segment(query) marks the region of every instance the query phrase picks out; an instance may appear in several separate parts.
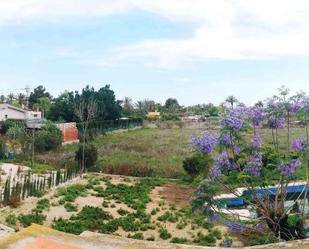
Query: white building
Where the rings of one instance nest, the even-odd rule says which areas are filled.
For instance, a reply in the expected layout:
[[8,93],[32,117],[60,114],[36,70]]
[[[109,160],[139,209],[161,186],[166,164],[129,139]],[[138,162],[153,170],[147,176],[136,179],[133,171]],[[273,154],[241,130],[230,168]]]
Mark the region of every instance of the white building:
[[15,120],[28,120],[41,119],[41,112],[37,111],[33,111],[27,110],[13,106],[9,104],[3,103],[4,104],[0,104],[0,121],[3,121],[8,119]]

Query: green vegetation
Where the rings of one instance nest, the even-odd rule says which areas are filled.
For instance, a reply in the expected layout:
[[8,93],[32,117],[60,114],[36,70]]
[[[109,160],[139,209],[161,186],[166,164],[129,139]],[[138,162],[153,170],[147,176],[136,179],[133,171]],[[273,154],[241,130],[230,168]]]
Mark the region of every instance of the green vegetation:
[[70,202],[74,202],[77,197],[81,196],[85,196],[87,190],[85,186],[80,184],[73,184],[75,185],[70,185],[72,186],[58,188],[56,195],[57,196],[63,196],[63,201],[61,202],[65,201]]
[[18,219],[22,226],[27,227],[31,225],[33,223],[37,224],[42,225],[44,221],[46,218],[47,217],[38,212],[31,212],[30,214],[24,215],[22,214],[18,216]]
[[130,234],[128,234],[128,238],[136,239],[141,240],[145,239],[144,238],[144,237],[142,233],[136,233],[132,235]]
[[37,133],[35,139],[35,149],[38,151],[47,151],[54,150],[58,149],[61,145],[63,140],[63,137],[62,133],[55,125],[51,123],[48,123],[42,127]]
[[159,234],[161,239],[166,240],[170,238],[171,238],[172,235],[170,234],[166,228],[160,228],[159,230]]
[[173,243],[183,244],[188,242],[189,241],[185,238],[173,237],[170,242]]
[[67,212],[74,212],[78,210],[77,205],[75,205],[70,202],[66,202],[64,205],[64,209],[65,208]]
[[10,214],[5,218],[5,222],[9,225],[12,226],[16,226],[17,222],[17,218],[15,214]]

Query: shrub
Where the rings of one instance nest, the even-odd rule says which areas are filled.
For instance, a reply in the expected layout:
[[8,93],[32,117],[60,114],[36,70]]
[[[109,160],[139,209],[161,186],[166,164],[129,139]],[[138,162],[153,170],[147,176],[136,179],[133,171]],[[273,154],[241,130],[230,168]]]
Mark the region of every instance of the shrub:
[[63,205],[65,201],[70,202],[74,202],[77,197],[85,195],[87,190],[85,186],[80,184],[73,184],[75,185],[70,185],[72,186],[58,188],[56,195],[59,196],[64,196],[63,200],[58,203],[61,205]]
[[[93,231],[98,230],[102,232],[108,233],[108,231],[115,232],[118,228],[117,223],[112,223],[113,219],[112,215],[98,207],[84,206],[82,210],[76,215],[72,215],[70,219],[66,219],[60,218],[54,221],[52,227],[57,230],[69,233],[78,234],[82,233],[83,231],[88,230]],[[104,221],[108,221],[108,223],[104,223]]]
[[63,135],[61,131],[54,124],[50,123],[49,123],[45,125],[36,133],[35,142],[35,146],[36,150],[41,151],[48,151],[56,149],[60,147],[62,143],[63,139]]
[[[85,156],[85,167],[88,168],[94,166],[98,158],[98,152],[96,147],[92,144],[86,144],[85,147],[84,158]],[[82,144],[81,144],[75,154],[75,160],[79,162],[79,164],[81,164],[83,155],[83,148]]]
[[53,224],[52,223],[52,228],[63,232],[70,233],[78,235],[85,231],[86,229],[81,221],[75,221],[67,220],[62,218],[58,218],[60,219],[55,220]]
[[4,138],[0,137],[0,160],[5,159],[6,155],[6,140]]
[[129,212],[128,211],[121,208],[117,210],[117,213],[122,216],[127,215]]
[[166,240],[172,237],[171,236],[171,235],[166,228],[160,228],[159,230],[159,234],[161,239]]
[[206,236],[201,233],[198,233],[197,238],[193,241],[196,243],[202,246],[215,246],[216,240],[215,236],[211,233],[207,235]]
[[132,235],[130,234],[128,234],[128,238],[142,240],[144,239],[144,237],[142,233],[136,233]]
[[155,241],[155,237],[153,235],[151,236],[146,238],[147,241]]
[[15,226],[17,222],[17,218],[15,214],[9,214],[5,219],[5,221],[8,225]]
[[45,198],[40,200],[37,202],[37,204],[36,209],[39,210],[43,211],[44,209],[48,209],[50,208],[50,204],[49,199]]
[[78,210],[77,207],[77,205],[75,205],[69,202],[67,202],[66,204],[65,202],[64,208],[65,208],[67,212],[74,212]]
[[109,202],[104,200],[102,204],[103,207],[108,208],[110,203]]
[[25,227],[27,227],[31,225],[33,223],[37,224],[42,225],[44,221],[46,218],[47,217],[38,212],[33,212],[31,213],[26,215],[22,214],[18,216],[18,219],[21,224]]
[[275,235],[268,233],[270,234],[266,234],[254,233],[255,234],[250,234],[248,239],[249,241],[250,246],[258,245],[262,245],[267,244],[274,243],[278,242],[278,240],[275,236]]
[[213,236],[217,238],[218,239],[222,239],[222,235],[221,231],[217,230],[219,229],[214,229],[212,232]]
[[23,127],[25,125],[24,121],[10,120],[6,120],[1,122],[0,123],[0,134],[5,135],[8,131],[10,128],[15,127]]
[[171,239],[171,243],[174,243],[183,244],[189,241],[185,238],[182,238],[174,237]]
[[185,228],[187,226],[187,222],[186,222],[182,220],[176,225],[176,228],[180,230]]
[[203,172],[205,177],[208,173],[209,168],[210,164],[210,161],[207,155],[197,152],[188,157],[183,162],[183,167],[186,172],[192,177],[196,177],[198,175]]

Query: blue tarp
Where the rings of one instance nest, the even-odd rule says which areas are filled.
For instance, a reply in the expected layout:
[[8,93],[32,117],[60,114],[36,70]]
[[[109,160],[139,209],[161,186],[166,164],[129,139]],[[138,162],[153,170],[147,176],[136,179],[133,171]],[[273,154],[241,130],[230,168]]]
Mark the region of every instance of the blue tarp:
[[[222,204],[227,206],[225,207],[241,207],[245,205],[245,200],[243,199],[246,197],[251,199],[253,195],[251,191],[247,190],[243,193],[242,197],[244,198],[238,197],[232,198],[227,198],[217,199],[218,204]],[[287,186],[287,191],[288,197],[289,195],[291,199],[295,198],[298,198],[301,193],[306,191],[305,190],[306,186],[304,185],[296,185],[292,186]],[[272,187],[270,188],[256,189],[255,191],[256,195],[260,197],[263,196],[268,196],[273,199],[277,192],[278,188],[276,187]],[[307,187],[308,192],[309,191],[309,187]]]

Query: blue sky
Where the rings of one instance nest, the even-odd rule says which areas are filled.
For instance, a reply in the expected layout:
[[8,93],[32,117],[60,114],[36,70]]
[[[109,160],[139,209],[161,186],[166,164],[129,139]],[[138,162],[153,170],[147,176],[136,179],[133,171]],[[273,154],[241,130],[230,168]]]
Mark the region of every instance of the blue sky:
[[309,2],[304,0],[289,1],[285,0],[237,0],[233,1],[223,0],[212,1],[208,0],[86,0],[0,0],[0,94],[17,91],[5,89],[20,89],[28,85],[32,88],[42,83],[52,94],[56,95],[65,90],[79,90],[87,84],[98,88],[109,83],[119,99],[129,96],[135,101],[147,98],[162,102],[169,97],[176,97],[182,105],[213,102],[218,104],[227,96],[233,94],[241,101],[250,104],[274,94],[281,85],[285,85],[295,92],[302,90],[309,93]]

